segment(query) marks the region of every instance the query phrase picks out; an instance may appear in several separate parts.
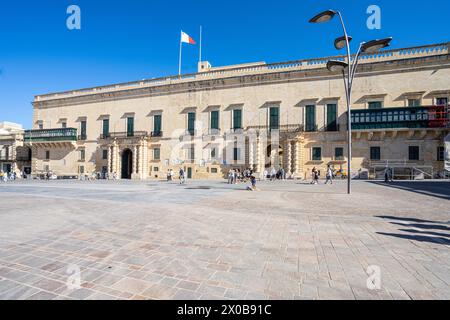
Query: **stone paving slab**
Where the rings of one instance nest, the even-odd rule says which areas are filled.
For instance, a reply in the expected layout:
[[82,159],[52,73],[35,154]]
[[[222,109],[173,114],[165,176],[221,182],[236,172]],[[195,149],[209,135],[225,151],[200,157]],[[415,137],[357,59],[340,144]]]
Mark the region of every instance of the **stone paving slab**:
[[[450,182],[433,181],[386,184],[377,182],[353,181],[353,194],[347,196],[345,182],[337,181],[332,185],[312,185],[299,181],[259,182],[260,192],[248,192],[245,184],[229,185],[221,181],[189,181],[187,185],[155,181],[140,182],[124,181],[26,181],[0,184],[0,196],[9,200],[3,201],[0,213],[0,299],[269,299],[450,299]],[[368,266],[378,267],[381,273],[381,287],[372,291],[367,288]],[[67,286],[73,280],[74,268],[79,271],[80,288]]]

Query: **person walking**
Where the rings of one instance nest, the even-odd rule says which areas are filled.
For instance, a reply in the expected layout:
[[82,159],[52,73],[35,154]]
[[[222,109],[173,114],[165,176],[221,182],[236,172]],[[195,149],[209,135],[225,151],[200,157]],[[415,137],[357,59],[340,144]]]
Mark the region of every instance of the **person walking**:
[[185,179],[185,174],[183,168],[180,168],[179,173],[180,184],[184,184],[186,180]]
[[271,175],[269,176],[271,176],[270,181],[274,181],[276,179],[276,175],[277,173],[274,167],[273,167],[271,171]]
[[332,185],[333,183],[333,173],[330,165],[328,165],[327,168],[326,176],[326,180],[325,184],[327,184],[329,180]]

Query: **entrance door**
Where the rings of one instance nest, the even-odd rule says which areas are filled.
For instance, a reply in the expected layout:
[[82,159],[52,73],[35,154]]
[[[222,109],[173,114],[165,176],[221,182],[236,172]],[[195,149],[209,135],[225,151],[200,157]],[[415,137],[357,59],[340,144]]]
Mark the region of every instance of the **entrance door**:
[[121,178],[124,179],[131,179],[132,169],[132,151],[129,149],[127,149],[123,151],[122,156],[122,167]]
[[187,178],[190,179],[192,178],[192,169],[193,168],[189,167],[187,169]]
[[12,172],[11,171],[11,164],[3,164],[3,172],[8,173]]

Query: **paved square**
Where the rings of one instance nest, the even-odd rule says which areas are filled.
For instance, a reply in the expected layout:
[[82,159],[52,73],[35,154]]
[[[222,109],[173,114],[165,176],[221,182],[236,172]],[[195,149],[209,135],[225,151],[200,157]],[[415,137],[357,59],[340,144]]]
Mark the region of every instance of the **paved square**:
[[[352,195],[347,196],[345,183],[339,180],[333,185],[315,185],[294,181],[261,182],[259,192],[245,191],[246,185],[229,185],[222,181],[189,181],[187,185],[163,182],[99,181],[29,181],[0,184],[0,299],[450,299],[450,182],[397,182],[389,186],[377,182],[354,181]],[[381,270],[381,289],[369,290],[367,286],[369,270]],[[77,283],[77,271],[80,271],[81,287],[75,290],[72,285]]]

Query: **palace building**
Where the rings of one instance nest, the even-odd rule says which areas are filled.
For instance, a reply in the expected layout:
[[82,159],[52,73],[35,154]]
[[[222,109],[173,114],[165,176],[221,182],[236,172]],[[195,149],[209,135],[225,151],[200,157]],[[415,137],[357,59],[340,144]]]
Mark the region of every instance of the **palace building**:
[[[208,62],[200,62],[197,73],[39,95],[34,98],[33,129],[23,132],[23,145],[31,150],[30,168],[33,174],[51,171],[60,177],[106,172],[125,179],[165,178],[168,169],[184,168],[189,178],[223,178],[230,168],[252,168],[257,172],[283,167],[289,176],[309,179],[311,169],[315,167],[322,171],[330,164],[345,175],[347,159],[347,113],[344,86],[341,74],[328,71],[325,63],[330,59],[345,59],[340,56],[268,64],[263,62],[213,68]],[[354,82],[351,117],[352,125],[352,177],[377,178],[387,165],[395,169],[397,176],[430,178],[444,171],[445,146],[444,139],[449,133],[450,66],[449,43],[384,51],[380,53],[363,55]]]

